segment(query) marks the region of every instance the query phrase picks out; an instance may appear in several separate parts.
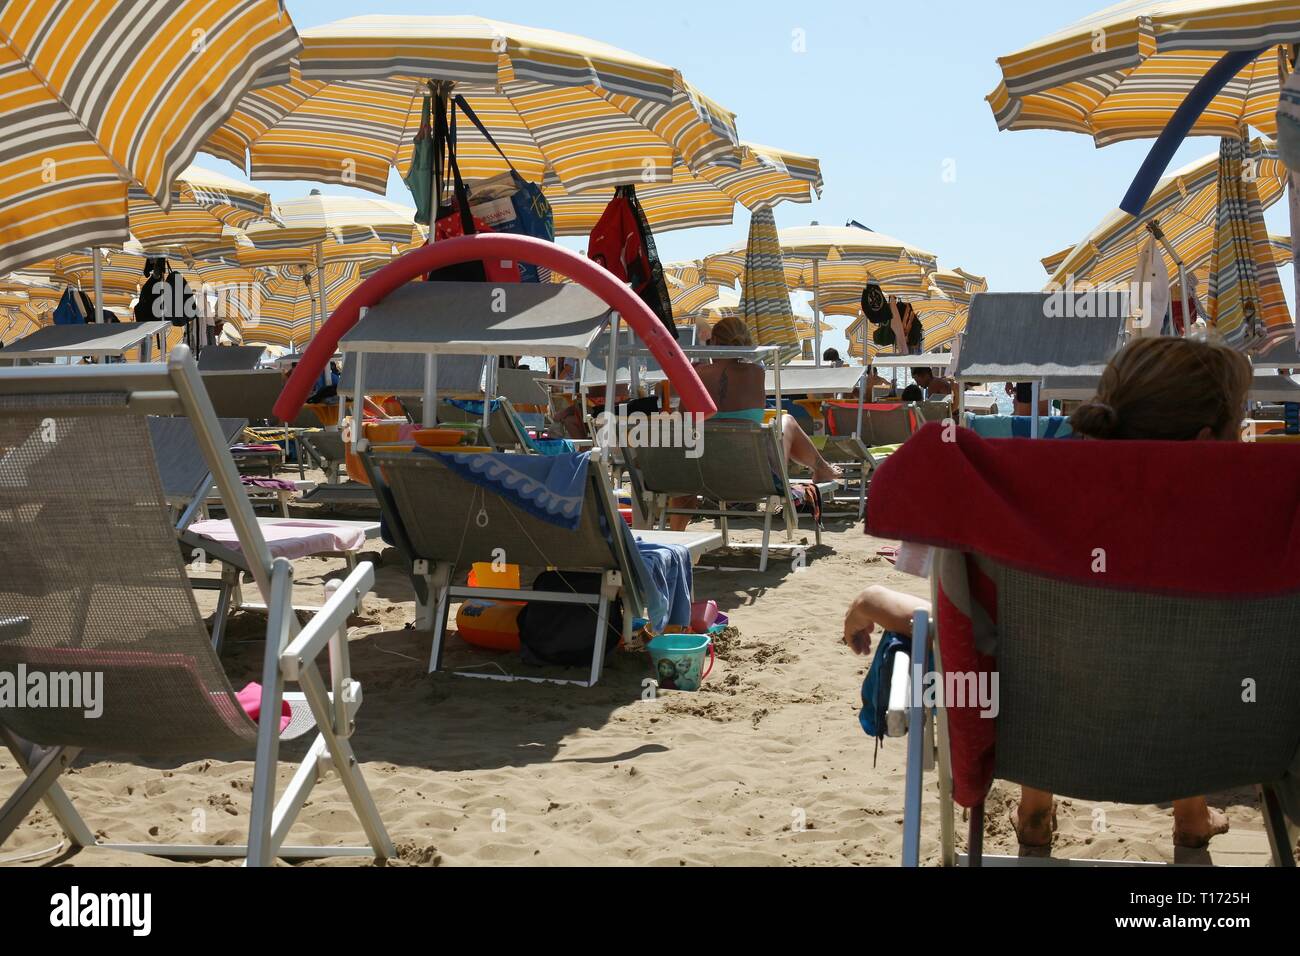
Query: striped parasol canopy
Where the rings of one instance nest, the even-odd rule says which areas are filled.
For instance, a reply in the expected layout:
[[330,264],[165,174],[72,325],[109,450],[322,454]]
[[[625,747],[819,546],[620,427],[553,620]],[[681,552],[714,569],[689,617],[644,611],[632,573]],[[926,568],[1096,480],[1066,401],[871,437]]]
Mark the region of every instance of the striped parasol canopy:
[[740,303],[740,313],[745,319],[756,345],[798,345],[799,340],[786,282],[781,244],[771,207],[762,206],[752,212],[745,261],[744,277]]
[[1242,175],[1249,152],[1249,145],[1244,139],[1224,138],[1221,142],[1219,161],[1219,185],[1215,215],[1215,245],[1211,256],[1208,295],[1209,321],[1228,343],[1245,350],[1263,344],[1273,333],[1293,328],[1280,278],[1269,253],[1270,239],[1263,217],[1263,206],[1256,180]]
[[[1214,152],[1173,172],[1160,181],[1139,218],[1117,209],[1108,216],[1079,243],[1042,260],[1051,278],[1048,288],[1057,289],[1084,282],[1095,285],[1132,282],[1141,250],[1149,237],[1147,223],[1156,221],[1187,272],[1196,275],[1200,289],[1206,289],[1211,258],[1214,252],[1220,182],[1220,155]],[[1234,171],[1230,179],[1241,180],[1243,168],[1254,182],[1250,186],[1258,198],[1258,215],[1284,196],[1287,173],[1271,141],[1258,137],[1252,141],[1242,167]],[[1252,257],[1278,263],[1290,260],[1289,240],[1270,237],[1252,249]],[[1161,249],[1170,275],[1177,275],[1177,265],[1166,250]]]
[[[422,98],[431,83],[448,83],[464,96],[522,176],[543,185],[550,173],[565,191],[574,194],[626,184],[671,183],[677,156],[693,172],[714,164],[740,168],[741,158],[733,114],[705,97],[672,68],[591,39],[471,16],[362,16],[304,30],[302,55],[274,86],[252,92],[203,148],[249,169],[253,179],[304,179],[355,186],[383,195],[393,166],[405,173],[420,120]],[[484,179],[506,171],[494,148],[467,123],[458,124],[458,161],[466,180]]]
[[[975,294],[987,291],[987,279],[961,269],[935,271],[929,277],[929,284],[924,294],[919,297],[904,294],[899,297],[909,302],[916,311],[922,322],[924,330],[922,349],[927,353],[949,350],[958,336],[966,327],[971,299]],[[863,357],[862,337],[866,320],[860,316],[847,327],[846,334],[849,344],[849,354],[859,358]],[[868,356],[873,358],[885,350],[871,341],[869,327],[867,333]]]
[[[672,182],[637,185],[637,195],[648,221],[656,233],[680,229],[731,224],[737,202],[751,210],[761,205],[773,206],[785,201],[805,204],[821,196],[823,182],[819,160],[764,146],[741,142],[739,169],[723,165],[705,166],[696,173],[680,161],[673,168]],[[570,193],[551,175],[544,191],[555,215],[556,235],[586,235],[591,232],[612,196],[607,188]]]
[[1282,47],[1300,40],[1300,4],[1290,0],[1126,0],[998,60],[1003,76],[997,88],[987,97],[1000,129],[1055,129],[1091,134],[1098,146],[1126,140],[1157,137],[1197,83],[1227,52],[1265,50],[1227,83],[1192,127],[1189,135],[1235,136],[1248,126],[1275,137]]
[[[795,227],[779,230],[779,241],[784,258],[791,264],[789,273],[803,282],[807,266],[807,281],[811,282],[811,264],[815,259],[819,264],[829,262],[910,263],[933,270],[937,267],[937,259],[934,254],[884,234],[856,226],[836,227],[813,225],[806,227]],[[738,246],[710,255],[703,260],[702,267],[708,281],[733,285],[741,279],[745,270],[745,246]],[[792,284],[792,288],[813,291],[805,286]]]
[[282,265],[273,269],[259,270],[260,296],[250,313],[239,324],[243,339],[247,343],[288,346],[305,346],[314,332],[318,294],[315,284],[318,276],[323,276],[323,293],[326,315],[364,280],[361,264],[355,261],[328,262],[319,273],[314,268],[300,265]]
[[6,200],[0,210],[0,274],[79,248],[122,245],[128,239],[127,195],[132,186],[165,211],[172,205],[172,186],[203,142],[231,116],[239,99],[268,68],[286,62],[302,49],[297,32],[278,0],[10,0],[0,5],[0,125],[6,136],[0,167]]
[[216,172],[190,165],[172,185],[170,207],[165,211],[139,187],[133,187],[128,194],[128,211],[131,234],[141,247],[152,253],[195,259],[232,256],[237,252],[238,232],[260,224],[272,229],[279,226],[269,195],[261,190]]
[[239,263],[250,266],[275,266],[288,263],[311,264],[329,262],[387,260],[424,243],[428,230],[414,222],[414,208],[373,197],[325,195],[314,189],[308,196],[279,203],[274,206],[277,222],[259,222],[250,226],[244,233],[252,245],[241,250],[236,257]]

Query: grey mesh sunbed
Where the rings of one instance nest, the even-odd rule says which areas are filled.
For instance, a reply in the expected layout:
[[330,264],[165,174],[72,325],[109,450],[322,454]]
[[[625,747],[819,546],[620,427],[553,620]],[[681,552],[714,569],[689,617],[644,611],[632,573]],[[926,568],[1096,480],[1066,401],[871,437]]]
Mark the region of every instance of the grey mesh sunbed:
[[[782,505],[787,541],[791,541],[798,524],[791,484],[786,474],[784,456],[773,427],[745,421],[705,421],[699,457],[692,458],[684,447],[643,447],[622,449],[638,476],[636,486],[652,497],[650,522],[666,527],[669,514],[717,518],[721,525],[724,547],[730,547],[728,519],[757,518],[756,513],[738,511],[728,505],[762,504],[763,538],[759,553],[759,571],[766,571],[771,544],[770,539],[775,506]],[[717,507],[680,508],[669,505],[672,497],[702,496],[717,501]],[[830,498],[838,483],[817,483],[823,498]],[[821,545],[821,525],[814,520],[815,543]]]
[[[245,857],[249,864],[268,865],[278,857],[363,855],[387,858],[395,853],[348,743],[362,696],[348,664],[347,620],[373,582],[373,566],[363,563],[333,592],[316,618],[300,629],[292,610],[293,566],[283,558],[272,562],[189,351],[181,345],[167,364],[0,369],[0,509],[6,525],[5,547],[0,550],[0,622],[0,672],[42,671],[68,688],[99,688],[98,716],[74,695],[57,703],[64,705],[0,710],[0,737],[27,776],[0,809],[0,844],[42,800],[76,848],[100,846],[170,857]],[[58,782],[83,750],[175,760],[244,752],[255,755],[249,833],[246,845],[117,844],[95,837]],[[237,697],[213,649],[186,576],[144,416],[185,415],[191,423],[270,612],[261,688]],[[288,832],[317,781],[337,772],[368,840],[365,847],[288,847]],[[280,739],[316,733],[280,801],[275,801]],[[318,658],[328,650],[330,671],[323,676]],[[273,715],[257,722],[249,713]]]
[[[622,602],[624,637],[630,638],[632,618],[645,610],[645,600],[638,592],[622,536],[607,537],[602,527],[614,529],[621,523],[604,471],[593,463],[588,469],[588,484],[579,527],[569,532],[522,511],[499,496],[460,477],[439,461],[437,455],[363,451],[379,496],[390,536],[407,561],[417,604],[416,628],[434,633],[429,672],[440,671],[449,606],[455,598],[576,603],[594,607],[595,641],[588,680],[559,680],[460,672],[463,676],[524,680],[592,686],[600,679],[605,653],[605,635],[611,601]],[[465,573],[474,562],[494,562],[502,551],[514,565],[600,573],[601,591],[587,594],[456,587],[452,583],[457,573]]]

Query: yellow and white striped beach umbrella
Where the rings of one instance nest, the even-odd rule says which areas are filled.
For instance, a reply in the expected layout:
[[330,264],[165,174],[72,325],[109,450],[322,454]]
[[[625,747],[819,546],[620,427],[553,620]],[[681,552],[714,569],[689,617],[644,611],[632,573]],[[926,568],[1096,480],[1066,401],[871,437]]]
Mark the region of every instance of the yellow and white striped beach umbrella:
[[309,341],[313,331],[318,299],[317,276],[323,275],[326,315],[361,283],[363,276],[360,264],[354,261],[327,263],[319,274],[314,268],[297,265],[285,265],[269,270],[260,270],[260,297],[247,316],[238,324],[245,343],[290,346],[303,346]]
[[[737,202],[751,210],[761,205],[775,205],[783,201],[806,203],[821,195],[823,183],[819,160],[768,147],[742,143],[740,168],[711,164],[694,173],[682,162],[673,167],[672,182],[637,185],[637,196],[655,233],[678,229],[731,224]],[[553,176],[544,190],[554,214],[557,235],[589,235],[613,195],[608,188],[568,193]]]
[[[1147,223],[1156,221],[1188,273],[1195,274],[1203,291],[1214,249],[1220,179],[1220,156],[1215,152],[1172,172],[1158,183],[1140,218],[1116,209],[1079,243],[1042,260],[1051,277],[1049,288],[1063,288],[1077,282],[1095,285],[1133,282],[1141,251],[1149,236]],[[1231,178],[1238,181],[1244,175],[1252,179],[1260,214],[1284,196],[1287,172],[1271,141],[1257,137],[1250,145],[1249,157]],[[1277,262],[1290,260],[1289,246],[1279,251],[1272,236],[1252,250],[1254,258]],[[1177,266],[1171,257],[1162,249],[1170,275],[1177,275]]]
[[[937,267],[937,258],[933,253],[881,233],[853,226],[837,227],[814,225],[806,227],[793,227],[780,230],[779,241],[783,255],[788,264],[787,275],[796,277],[790,288],[812,291],[810,287],[797,283],[811,282],[811,262],[825,263],[910,263],[932,271]],[[738,246],[707,256],[701,263],[707,281],[731,285],[740,280],[745,270],[745,246]]]
[[205,139],[231,115],[238,100],[269,67],[289,60],[301,47],[295,28],[277,0],[8,0],[0,6],[0,127],[5,137],[0,163],[4,200],[0,207],[0,274],[80,247],[119,246],[128,240],[127,193],[134,186],[165,210],[171,205],[171,187]]
[[[303,54],[279,85],[251,93],[204,149],[246,167],[254,179],[305,179],[356,186],[383,194],[391,167],[406,171],[428,82],[450,83],[463,95],[523,177],[540,185],[550,170],[564,190],[574,193],[626,184],[670,183],[676,156],[694,171],[711,164],[741,165],[733,114],[700,94],[672,68],[584,37],[469,16],[362,16],[303,30]],[[458,160],[466,180],[489,178],[506,170],[495,150],[469,123],[458,123]]]
[[1089,134],[1100,147],[1117,141],[1158,137],[1193,87],[1227,52],[1266,50],[1225,85],[1194,125],[1189,135],[1235,136],[1247,126],[1275,136],[1282,46],[1300,41],[1300,3],[1290,0],[1129,0],[1107,8],[999,60],[1003,79],[988,99],[1000,129],[1055,129]]
[[245,230],[257,224],[273,228],[277,226],[276,217],[269,195],[260,189],[198,166],[189,166],[172,185],[170,207],[165,211],[139,187],[131,188],[128,200],[129,223],[132,236],[144,249],[157,254],[181,255],[191,259],[234,255],[237,250],[237,230]]
[[277,221],[253,223],[244,233],[253,246],[242,248],[236,257],[239,263],[250,266],[275,266],[292,263],[313,264],[328,262],[388,260],[424,243],[428,230],[414,222],[415,209],[374,197],[325,195],[315,190],[308,196],[279,203],[274,206]]

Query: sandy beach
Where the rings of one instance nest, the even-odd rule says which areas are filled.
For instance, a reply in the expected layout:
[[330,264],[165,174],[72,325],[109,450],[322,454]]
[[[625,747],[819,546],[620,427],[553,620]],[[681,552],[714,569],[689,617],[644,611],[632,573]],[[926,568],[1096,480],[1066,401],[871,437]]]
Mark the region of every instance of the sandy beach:
[[[876,583],[918,594],[928,593],[928,582],[899,573],[875,552],[886,543],[863,535],[861,525],[834,518],[803,571],[775,559],[766,573],[698,570],[697,596],[715,598],[734,626],[718,642],[718,663],[699,693],[668,692],[643,700],[650,667],[645,653],[615,652],[597,688],[493,682],[425,673],[430,639],[404,627],[414,618],[410,587],[391,553],[367,552],[378,563],[378,583],[352,633],[352,667],[365,695],[353,744],[399,854],[396,865],[897,865],[900,860],[905,753],[903,740],[888,740],[878,752],[857,724],[859,689],[867,664],[840,643],[843,610],[857,588]],[[141,764],[97,756],[83,759],[62,779],[95,833],[119,841],[241,843],[246,837],[252,770],[250,755],[180,764]],[[1174,862],[1170,807],[1128,807],[1062,799],[1057,856]],[[55,853],[62,837],[48,809],[38,807],[5,845],[0,864],[158,865],[153,857],[106,851]],[[1264,865],[1268,847],[1252,790],[1212,795],[1209,802],[1226,810],[1234,829],[1205,852],[1179,851],[1177,861]],[[293,843],[357,843],[360,832],[336,778],[316,788],[291,838]],[[233,618],[224,662],[236,688],[258,677],[266,618],[250,611]],[[1017,845],[1007,817],[1019,788],[998,781],[989,799],[985,852],[1014,855]],[[309,559],[296,562],[298,601],[319,603],[326,580],[343,574],[340,560]],[[936,784],[929,775],[923,858],[933,865],[937,852]],[[6,750],[0,753],[0,791],[10,792],[21,776]],[[452,635],[447,662],[454,666],[484,660]],[[304,744],[282,749],[281,782],[286,782]],[[337,860],[309,865],[369,865],[369,860]],[[200,605],[210,614],[214,595],[199,591]]]

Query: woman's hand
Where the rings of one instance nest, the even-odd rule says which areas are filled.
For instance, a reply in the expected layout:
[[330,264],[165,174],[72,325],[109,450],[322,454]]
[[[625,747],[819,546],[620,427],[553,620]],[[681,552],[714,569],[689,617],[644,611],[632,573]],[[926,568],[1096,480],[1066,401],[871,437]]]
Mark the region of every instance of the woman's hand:
[[858,595],[847,611],[844,622],[843,640],[857,655],[868,655],[871,649],[871,637],[877,624],[873,617],[873,609],[863,599],[863,595]]

